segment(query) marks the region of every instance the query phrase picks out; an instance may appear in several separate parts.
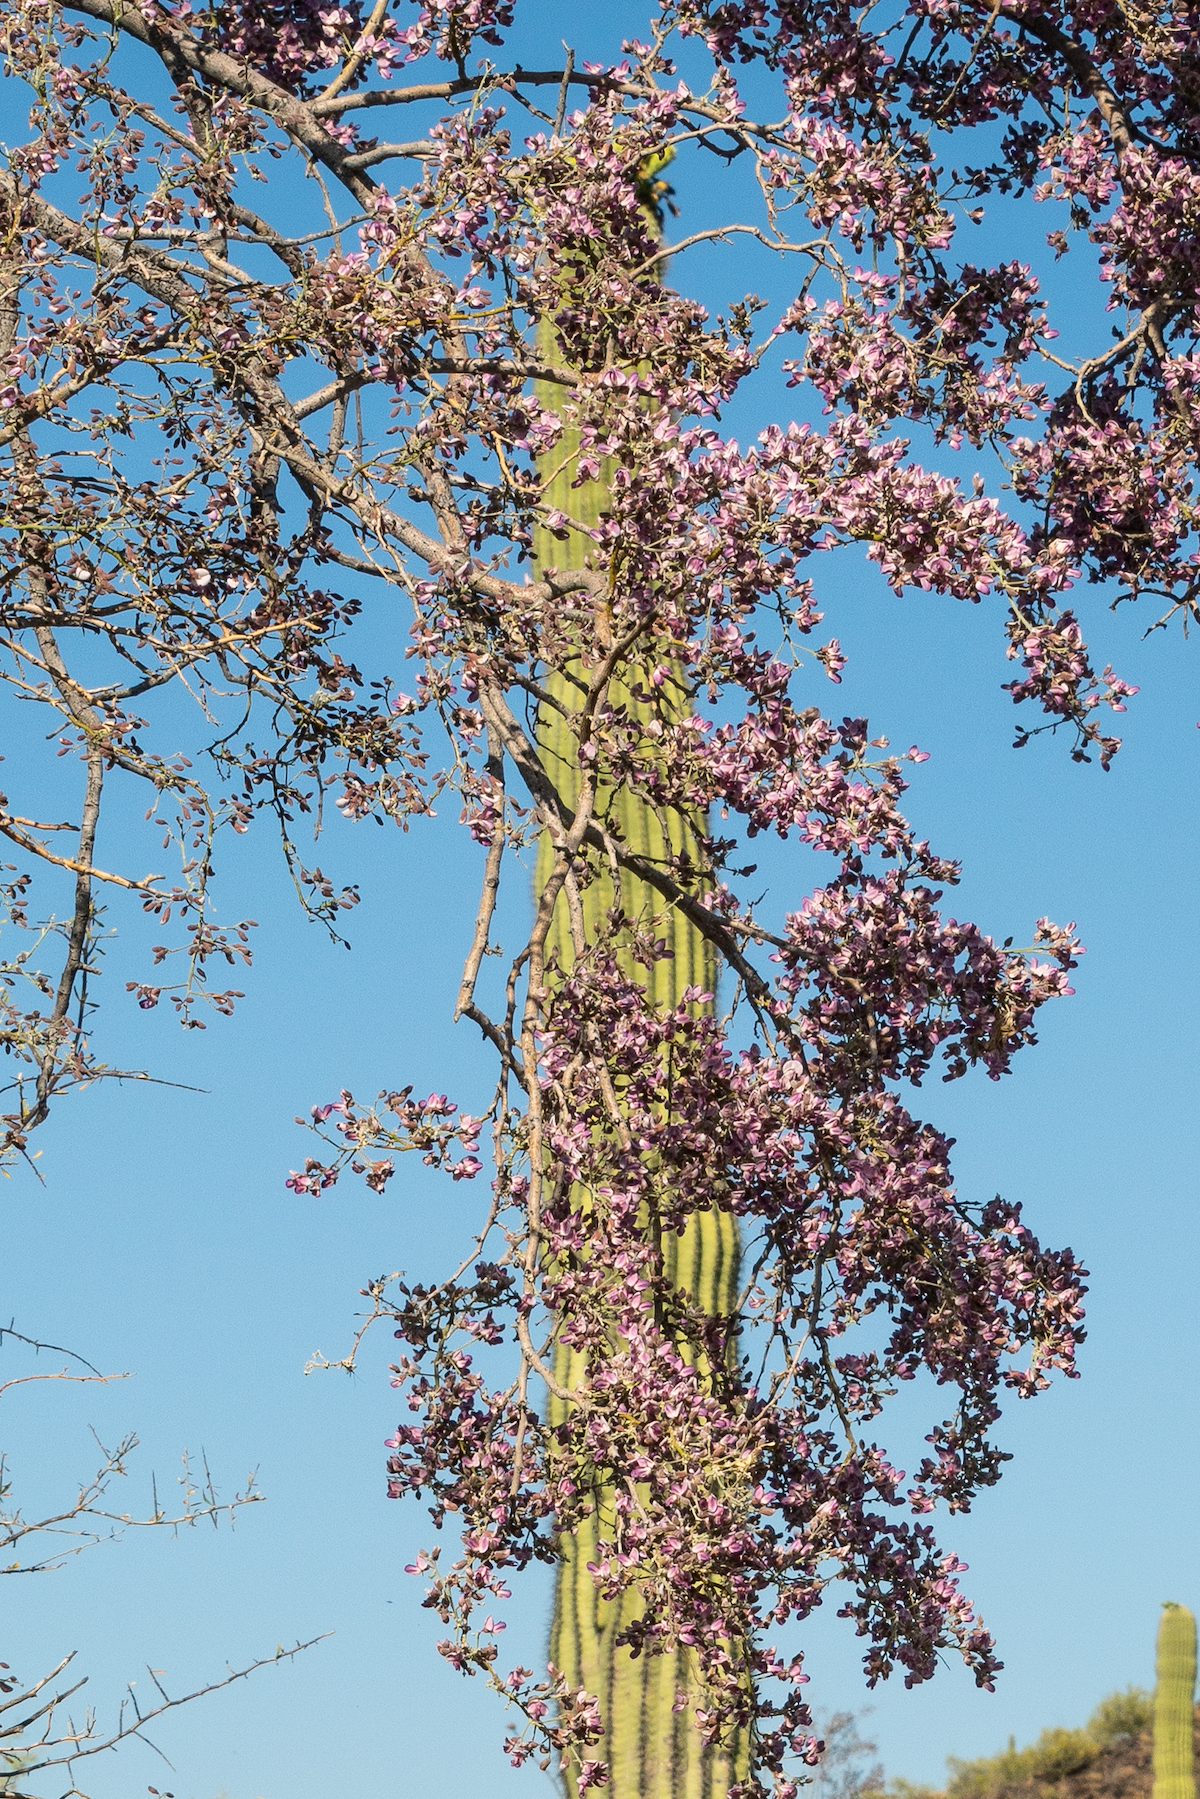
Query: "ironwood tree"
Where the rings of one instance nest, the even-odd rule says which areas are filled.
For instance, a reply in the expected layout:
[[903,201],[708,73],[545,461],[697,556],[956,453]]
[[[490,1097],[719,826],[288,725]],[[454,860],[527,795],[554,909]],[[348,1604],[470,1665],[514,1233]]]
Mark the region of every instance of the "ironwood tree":
[[[477,1190],[477,1233],[442,1283],[372,1289],[373,1310],[403,1338],[396,1376],[410,1408],[391,1445],[389,1488],[455,1525],[456,1551],[419,1558],[452,1662],[498,1688],[518,1713],[509,1756],[554,1761],[578,1790],[793,1795],[817,1753],[793,1631],[831,1592],[864,1640],[866,1675],[924,1679],[951,1648],[988,1684],[997,1658],[933,1526],[999,1477],[998,1406],[1074,1369],[1083,1282],[1074,1256],[1042,1247],[1009,1199],[973,1206],[955,1191],[946,1138],[916,1111],[927,1075],[1002,1077],[1076,962],[1075,932],[1042,919],[1021,951],[946,913],[957,866],[908,825],[902,801],[919,749],[900,755],[822,701],[844,660],[825,616],[828,556],[857,544],[898,595],[920,587],[994,612],[1021,724],[1106,767],[1119,747],[1108,721],[1137,689],[1088,650],[1072,596],[1094,584],[1185,625],[1196,609],[1198,83],[1195,6],[1047,0],[660,0],[614,61],[557,49],[561,23],[528,0],[234,1],[9,0],[1,28],[9,122],[0,179],[1,663],[15,732],[50,743],[77,780],[69,821],[14,784],[0,803],[6,928],[0,1026],[12,1076],[3,1142],[14,1160],[69,1089],[112,1075],[103,947],[127,907],[158,920],[162,937],[126,1002],[174,1008],[186,1027],[235,1010],[254,927],[224,917],[215,869],[231,838],[273,832],[306,908],[336,932],[355,901],[307,848],[322,807],[403,827],[450,795],[480,855],[480,892],[464,903],[460,1017],[495,1055],[496,1088],[471,1111],[412,1086],[316,1108],[322,1146],[290,1184],[318,1195],[350,1169],[381,1193],[409,1151]],[[536,1561],[562,1569],[551,1666],[509,1667],[498,1642],[512,1577]],[[688,296],[688,256],[745,241],[786,269],[784,304],[730,288],[717,316]],[[764,912],[746,870],[745,841],[764,832],[813,848],[812,883]],[[880,1439],[889,1395],[911,1381],[930,1392],[928,1454],[902,1474]],[[662,181],[701,165],[730,215],[676,228]],[[611,1670],[618,1655],[669,1727],[671,1754],[656,1770]],[[770,386],[776,415],[744,449],[722,427],[732,401]],[[1027,215],[1038,267],[998,254],[991,217]],[[500,941],[498,894],[539,878],[520,941]],[[140,791],[147,835],[104,825]]]

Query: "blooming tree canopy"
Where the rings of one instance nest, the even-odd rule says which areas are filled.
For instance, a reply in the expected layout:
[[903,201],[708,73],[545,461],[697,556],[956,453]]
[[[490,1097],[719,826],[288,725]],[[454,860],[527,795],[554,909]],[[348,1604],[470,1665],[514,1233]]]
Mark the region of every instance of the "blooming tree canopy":
[[[453,1524],[454,1548],[419,1558],[452,1661],[500,1689],[519,1713],[508,1753],[561,1761],[582,1791],[607,1779],[599,1701],[560,1670],[506,1663],[499,1640],[513,1576],[596,1524],[595,1589],[639,1598],[626,1648],[691,1657],[679,1703],[707,1739],[751,1744],[740,1792],[790,1798],[815,1753],[793,1628],[829,1596],[864,1638],[866,1674],[923,1680],[950,1647],[988,1684],[997,1658],[933,1526],[999,1477],[998,1404],[1070,1371],[1081,1332],[1081,1268],[1037,1243],[1015,1202],[969,1206],[955,1191],[946,1139],[915,1110],[925,1077],[1003,1076],[1076,963],[1074,930],[1043,919],[1020,952],[946,911],[957,868],[905,821],[906,757],[824,703],[843,666],[825,604],[829,553],[858,543],[898,594],[919,588],[992,610],[1020,723],[1107,767],[1130,684],[1090,654],[1071,597],[1102,581],[1164,623],[1195,612],[1200,9],[1099,0],[659,0],[614,64],[557,48],[563,21],[528,1],[10,0],[2,20],[8,141],[0,174],[0,442],[5,484],[0,593],[11,728],[51,742],[77,777],[69,824],[17,790],[0,797],[6,935],[1,1030],[14,1079],[3,1144],[13,1158],[66,1091],[110,1073],[96,1007],[104,928],[140,907],[162,930],[128,1003],[173,1007],[188,1028],[237,1006],[215,971],[250,964],[253,925],[224,919],[214,870],[228,834],[275,832],[306,907],[333,930],[356,899],[305,852],[322,807],[402,827],[451,794],[480,857],[479,898],[464,905],[460,1017],[495,1053],[496,1088],[471,1110],[415,1087],[316,1108],[323,1145],[290,1184],[313,1196],[351,1169],[382,1193],[408,1150],[478,1191],[476,1235],[440,1284],[370,1290],[400,1339],[389,1485]],[[686,296],[689,252],[744,237],[787,266],[789,303],[771,308],[732,284],[719,317]],[[740,1273],[716,1312],[670,1272],[666,1247],[709,1213],[737,1223]],[[1019,204],[1095,296],[1096,342],[1081,344],[1077,304],[997,249],[990,221]],[[758,909],[741,851],[768,832],[818,852],[778,921]],[[731,216],[692,230],[670,217],[667,157],[729,184]],[[902,1472],[877,1422],[900,1382],[930,1395],[927,1454]],[[770,379],[779,418],[743,449],[722,430],[731,403]],[[501,941],[496,901],[507,882],[526,894],[539,844],[543,877],[519,941]],[[700,984],[655,985],[681,919],[702,945]],[[104,801],[140,796],[148,834],[104,837]],[[658,824],[652,853],[622,823],[630,794]]]

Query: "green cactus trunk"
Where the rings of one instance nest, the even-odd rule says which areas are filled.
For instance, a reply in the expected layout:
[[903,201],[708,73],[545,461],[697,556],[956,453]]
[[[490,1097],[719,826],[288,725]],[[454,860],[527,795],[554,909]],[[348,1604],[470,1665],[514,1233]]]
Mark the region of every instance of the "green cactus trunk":
[[[733,1784],[747,1775],[748,1752],[743,1739],[715,1748],[704,1743],[688,1711],[675,1711],[676,1692],[696,1689],[688,1651],[632,1658],[617,1636],[639,1613],[635,1595],[613,1602],[600,1597],[586,1565],[595,1560],[609,1506],[603,1492],[593,1494],[593,1510],[562,1544],[551,1633],[551,1658],[574,1689],[584,1688],[598,1698],[606,1736],[588,1753],[610,1765],[607,1799],[723,1799]],[[715,975],[712,951],[698,930],[673,909],[664,919],[664,899],[650,885],[622,876],[622,911],[630,918],[652,919],[674,953],[650,970],[622,956],[623,973],[639,981],[657,1011],[676,1005],[689,985],[712,993]],[[664,1272],[709,1315],[732,1312],[737,1292],[739,1251],[736,1220],[715,1210],[697,1215],[681,1235],[668,1233],[663,1245]],[[638,794],[624,790],[605,797],[612,821],[629,850],[654,859],[692,847],[696,836],[686,820],[663,821]],[[553,452],[553,473],[548,471],[543,500],[583,526],[594,525],[606,507],[604,480],[573,487],[578,442],[569,430]],[[578,746],[568,718],[548,704],[539,720],[538,739],[549,770],[568,806],[575,806],[579,790]],[[580,569],[592,544],[575,532],[563,540],[542,531],[534,544],[539,568]],[[616,899],[611,877],[605,871],[594,878],[583,895],[586,929],[596,933]],[[547,954],[569,971],[575,956],[564,903],[559,899],[547,942]],[[570,1392],[583,1375],[582,1358],[560,1342],[555,1351],[554,1374],[559,1387]],[[568,713],[579,705],[578,691],[566,673],[552,670],[545,679],[549,697]],[[540,844],[536,883],[542,892],[554,858],[546,838]],[[550,1397],[548,1422],[563,1422],[569,1402]],[[638,710],[628,690],[614,683],[613,697]],[[543,355],[552,355],[550,333],[540,337]]]
[[1157,1645],[1153,1753],[1153,1799],[1197,1799],[1194,1765],[1194,1701],[1197,1666],[1197,1634],[1195,1616],[1183,1606],[1167,1603],[1160,1622]]

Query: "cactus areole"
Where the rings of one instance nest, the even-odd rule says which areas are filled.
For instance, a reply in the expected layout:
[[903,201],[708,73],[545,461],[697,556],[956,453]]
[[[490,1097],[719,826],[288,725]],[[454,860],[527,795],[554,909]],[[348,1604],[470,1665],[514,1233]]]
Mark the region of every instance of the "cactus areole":
[[1195,1697],[1197,1670],[1197,1627],[1193,1612],[1177,1604],[1167,1603],[1160,1621],[1157,1641],[1153,1749],[1153,1799],[1196,1799],[1194,1753]]

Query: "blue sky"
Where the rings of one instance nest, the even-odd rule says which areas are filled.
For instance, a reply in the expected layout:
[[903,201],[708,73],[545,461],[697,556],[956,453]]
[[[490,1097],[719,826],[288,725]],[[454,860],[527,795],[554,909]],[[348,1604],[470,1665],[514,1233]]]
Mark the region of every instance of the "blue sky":
[[[451,808],[407,833],[333,824],[319,852],[326,866],[364,890],[347,953],[298,916],[279,860],[252,836],[227,858],[225,914],[265,920],[239,1016],[190,1035],[124,1001],[140,923],[109,958],[109,1057],[204,1090],[115,1084],[63,1103],[39,1137],[44,1185],[23,1171],[6,1188],[4,1317],[134,1378],[105,1387],[19,1387],[3,1396],[10,1473],[30,1515],[88,1472],[99,1436],[142,1435],[119,1509],[147,1506],[152,1469],[165,1490],[184,1446],[203,1452],[227,1493],[255,1466],[268,1503],[243,1513],[235,1531],[136,1534],[43,1578],[10,1582],[4,1658],[31,1677],[75,1647],[102,1715],[148,1663],[178,1692],[297,1638],[335,1633],[303,1657],[186,1711],[153,1732],[175,1772],[137,1745],[81,1782],[101,1799],[167,1787],[182,1799],[316,1799],[332,1790],[397,1799],[444,1793],[551,1792],[550,1778],[506,1768],[499,1707],[432,1653],[437,1632],[403,1567],[429,1536],[420,1513],[384,1499],[384,1443],[398,1419],[381,1335],[354,1377],[302,1374],[312,1352],[343,1353],[363,1280],[390,1269],[434,1272],[458,1246],[482,1196],[405,1167],[383,1200],[349,1187],[314,1201],[283,1186],[307,1147],[292,1118],[347,1086],[364,1096],[387,1084],[446,1089],[476,1111],[491,1070],[468,1028],[449,1024],[480,871]],[[817,1711],[861,1710],[890,1776],[939,1782],[947,1753],[967,1757],[1084,1717],[1107,1692],[1152,1681],[1154,1633],[1161,1601],[1200,1602],[1194,1516],[1199,1477],[1194,1221],[1200,1146],[1193,1084],[1200,991],[1195,926],[1200,735],[1194,647],[1085,591],[1078,605],[1100,656],[1142,687],[1122,728],[1127,743],[1110,774],[1070,763],[1064,744],[1041,740],[1014,754],[1000,615],[916,593],[897,600],[861,558],[840,555],[815,566],[829,623],[850,657],[843,688],[812,696],[932,755],[913,775],[908,812],[941,852],[962,858],[965,879],[950,909],[1027,943],[1037,916],[1078,920],[1087,950],[1071,1001],[1043,1013],[1042,1040],[998,1086],[981,1079],[925,1091],[927,1115],[957,1136],[956,1172],[967,1195],[1018,1197],[1045,1241],[1072,1244],[1093,1272],[1082,1380],[1011,1411],[999,1434],[1015,1457],[1001,1485],[943,1533],[972,1566],[965,1584],[998,1637],[1006,1668],[996,1695],[979,1695],[956,1665],[923,1689],[863,1691],[853,1636],[830,1615],[805,1638]],[[709,300],[752,282],[779,305],[785,276],[737,247],[679,260],[671,277]],[[801,899],[816,875],[804,851],[758,840],[761,880],[781,907]],[[675,170],[683,229],[736,203],[708,165]],[[617,20],[635,29],[641,9],[590,3],[570,11],[579,56],[604,55]],[[514,1612],[506,1646],[536,1657],[545,1639],[548,1587],[532,1582]],[[789,417],[795,395],[766,381],[726,427],[746,440],[766,416]],[[533,6],[521,52],[552,61],[563,29],[558,8]],[[1010,254],[1032,259],[1049,220],[1006,217],[989,229],[1014,233]],[[6,782],[41,767],[6,717]]]

